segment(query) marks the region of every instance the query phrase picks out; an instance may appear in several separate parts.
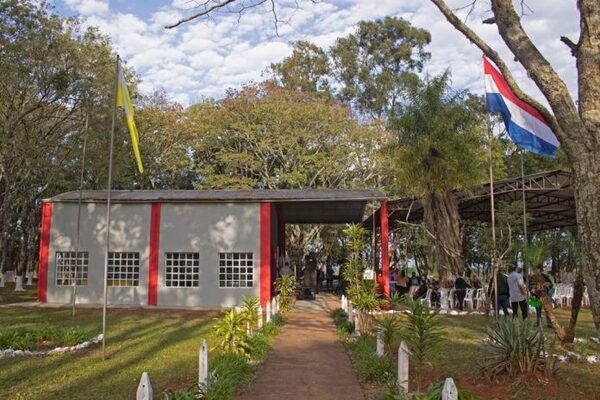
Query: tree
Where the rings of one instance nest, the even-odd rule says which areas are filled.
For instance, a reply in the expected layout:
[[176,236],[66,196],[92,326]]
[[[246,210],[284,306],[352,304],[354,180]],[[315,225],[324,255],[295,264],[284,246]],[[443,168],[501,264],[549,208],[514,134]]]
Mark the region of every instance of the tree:
[[420,72],[430,55],[423,48],[432,40],[428,31],[411,26],[407,20],[395,17],[387,17],[381,20],[360,22],[356,33],[337,40],[331,50],[331,58],[334,66],[333,71],[338,82],[342,85],[338,97],[346,103],[351,104],[361,112],[380,118],[390,117],[402,95],[406,82],[414,78],[414,72]]
[[[40,198],[64,188],[72,189],[70,181],[78,182],[80,167],[77,153],[88,109],[101,108],[111,91],[114,79],[109,77],[112,68],[102,69],[105,65],[113,66],[109,42],[92,29],[82,31],[76,20],[52,15],[46,3],[22,0],[8,0],[0,4],[0,131],[0,242],[3,269],[16,268],[20,275],[36,251]],[[96,120],[91,120],[90,128],[94,129]]]
[[595,326],[600,338],[600,240],[600,165],[597,161],[600,156],[600,62],[600,3],[596,0],[577,0],[580,17],[580,33],[576,43],[565,37],[560,38],[569,48],[576,61],[579,97],[575,103],[565,83],[539,50],[535,46],[521,24],[521,18],[511,0],[491,0],[492,17],[484,22],[495,24],[501,37],[517,61],[522,65],[548,102],[551,111],[524,93],[513,78],[507,65],[497,52],[484,41],[460,19],[454,13],[443,0],[431,0],[451,24],[498,66],[514,93],[521,99],[531,104],[541,113],[557,135],[566,155],[574,177],[578,228],[581,240],[583,278],[588,289]]
[[453,190],[470,188],[485,180],[486,159],[482,128],[482,117],[477,102],[473,102],[465,92],[452,90],[449,85],[449,77],[447,73],[427,81],[418,81],[407,90],[406,101],[399,105],[392,126],[398,132],[394,142],[384,148],[384,154],[390,167],[386,170],[393,171],[387,178],[389,187],[395,187],[407,194],[421,199],[424,211],[424,223],[430,248],[429,253],[434,255],[440,270],[440,281],[445,284],[464,269],[462,255],[462,235],[457,199]]

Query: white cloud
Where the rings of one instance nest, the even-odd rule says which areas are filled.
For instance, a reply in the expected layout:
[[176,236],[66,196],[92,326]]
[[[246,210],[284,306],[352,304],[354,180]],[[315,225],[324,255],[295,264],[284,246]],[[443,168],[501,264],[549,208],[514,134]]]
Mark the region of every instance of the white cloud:
[[65,4],[72,9],[82,16],[99,15],[105,14],[109,11],[109,7],[108,0],[64,0]]
[[[117,11],[105,0],[63,0],[68,7],[87,17],[87,24],[99,26],[101,31],[111,36],[118,50],[144,81],[139,88],[145,92],[164,88],[174,98],[187,104],[205,97],[223,97],[227,88],[262,79],[261,74],[270,63],[277,62],[291,53],[293,41],[309,40],[324,48],[331,46],[338,37],[342,37],[354,31],[359,21],[394,16],[406,18],[415,26],[430,30],[433,40],[428,49],[433,55],[424,72],[428,74],[438,74],[450,68],[454,86],[482,93],[481,52],[452,27],[429,1],[369,0],[324,0],[316,3],[300,1],[298,9],[293,0],[281,0],[278,15],[283,22],[279,26],[279,37],[275,35],[273,15],[267,7],[248,10],[243,16],[222,11],[211,18],[202,18],[166,31],[162,26],[175,22],[185,15],[189,15],[195,3],[188,0],[172,0],[146,13],[146,17]],[[546,0],[543,5],[539,2],[534,4],[534,13],[523,17],[522,22],[534,42],[565,80],[572,91],[576,94],[576,78],[574,61],[566,47],[558,41],[561,34],[576,39],[578,30],[577,6],[563,0]],[[469,20],[469,26],[500,52],[514,73],[515,77],[525,90],[541,100],[542,96],[520,66],[513,58],[499,36],[495,26],[482,24],[482,20],[490,15],[482,1]],[[448,0],[451,7],[464,6],[464,0]]]

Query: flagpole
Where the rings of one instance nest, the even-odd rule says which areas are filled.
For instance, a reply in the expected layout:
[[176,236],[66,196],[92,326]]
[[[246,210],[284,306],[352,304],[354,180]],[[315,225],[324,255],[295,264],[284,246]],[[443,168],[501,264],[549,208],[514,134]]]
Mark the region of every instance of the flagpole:
[[107,298],[108,282],[107,278],[108,272],[108,261],[110,238],[111,202],[112,172],[113,151],[115,124],[117,109],[118,76],[120,59],[117,54],[116,62],[113,109],[110,140],[109,157],[109,163],[107,189],[106,222],[106,247],[104,269],[104,281],[103,304],[102,337],[102,359],[106,360],[106,325],[107,303]]
[[[525,185],[524,162],[523,151],[521,148],[520,153],[521,168],[522,190],[522,199],[523,221],[523,228],[524,232],[523,243],[523,252],[527,251],[528,243],[527,223],[526,208],[526,196]],[[526,276],[529,276],[529,270],[528,266],[524,262],[525,272]]]
[[[485,95],[485,112],[486,116],[485,121],[485,127],[487,132],[489,147],[488,145],[489,157],[489,168],[490,190],[491,223],[492,231],[492,250],[491,263],[493,276],[494,294],[494,307],[496,320],[499,316],[498,303],[498,291],[496,256],[496,241],[495,218],[494,178],[493,173],[493,151],[492,144],[493,135],[490,123],[487,101],[487,95]],[[484,73],[484,92],[486,92],[485,77]]]
[[75,317],[76,299],[76,291],[78,272],[77,264],[79,260],[80,235],[81,217],[82,196],[84,177],[85,160],[86,156],[87,138],[89,118],[89,114],[86,113],[86,117],[84,131],[82,154],[82,158],[79,189],[78,210],[77,218],[76,241],[75,274],[73,282],[72,303],[72,320],[74,321]]

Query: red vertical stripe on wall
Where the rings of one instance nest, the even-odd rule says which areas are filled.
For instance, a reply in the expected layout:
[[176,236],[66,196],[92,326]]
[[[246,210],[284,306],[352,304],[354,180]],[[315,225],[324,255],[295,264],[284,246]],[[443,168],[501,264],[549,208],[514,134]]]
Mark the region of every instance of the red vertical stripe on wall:
[[260,204],[260,286],[260,301],[263,308],[271,299],[271,203],[265,202]]
[[48,271],[48,265],[50,246],[50,237],[52,214],[52,203],[48,202],[43,202],[42,206],[41,227],[40,240],[38,273],[37,296],[37,300],[40,302],[47,302]]
[[384,296],[389,298],[390,292],[390,285],[389,262],[389,254],[388,231],[388,209],[386,200],[381,202],[380,213],[381,241],[381,249],[382,271],[384,286]]
[[160,219],[161,203],[152,203],[151,213],[150,230],[149,259],[148,293],[148,305],[153,306],[157,306],[158,267],[159,251],[160,225]]

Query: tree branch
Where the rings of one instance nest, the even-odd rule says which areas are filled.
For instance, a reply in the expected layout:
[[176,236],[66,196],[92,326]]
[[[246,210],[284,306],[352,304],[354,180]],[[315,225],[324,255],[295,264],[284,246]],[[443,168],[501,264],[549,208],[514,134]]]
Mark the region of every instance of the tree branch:
[[492,60],[501,71],[509,86],[518,98],[530,104],[542,114],[553,130],[558,131],[560,128],[557,123],[555,117],[540,103],[523,92],[514,79],[508,67],[496,51],[492,48],[463,22],[459,19],[447,5],[444,0],[430,0],[442,13],[451,25],[452,25],[465,36],[468,40],[479,48],[488,58]]
[[213,5],[207,7],[205,2],[203,5],[204,9],[201,11],[188,17],[181,19],[174,24],[165,26],[165,29],[171,29],[176,27],[184,23],[188,22],[192,20],[209,14],[213,11],[217,9],[222,8],[230,4],[235,2],[237,0],[223,0],[222,2],[213,4]]
[[572,55],[576,58],[577,58],[579,45],[575,43],[565,36],[561,36],[560,39],[565,45],[570,48],[571,52]]

